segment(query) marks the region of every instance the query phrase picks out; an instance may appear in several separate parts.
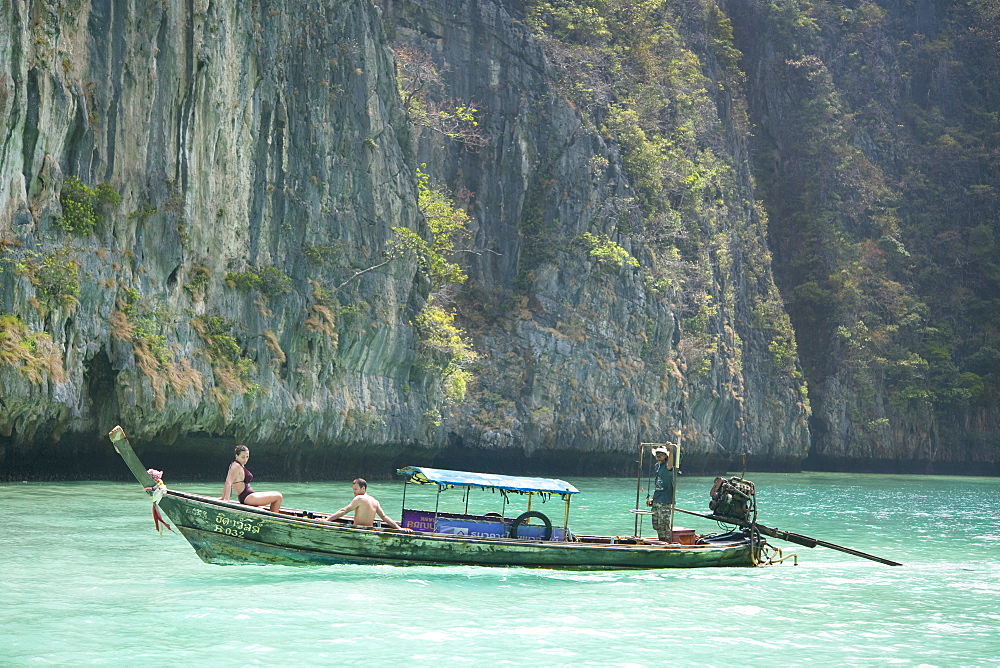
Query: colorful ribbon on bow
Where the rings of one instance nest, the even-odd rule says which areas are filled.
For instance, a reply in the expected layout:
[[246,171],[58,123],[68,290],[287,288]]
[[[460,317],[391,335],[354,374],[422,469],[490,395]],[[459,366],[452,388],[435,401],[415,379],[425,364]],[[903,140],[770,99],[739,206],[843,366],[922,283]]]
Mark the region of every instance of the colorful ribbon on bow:
[[156,502],[152,506],[152,513],[154,521],[154,526],[161,536],[163,535],[163,527],[173,532],[174,531],[171,526],[163,517],[159,511]]
[[174,531],[171,526],[163,517],[158,508],[158,504],[160,500],[166,492],[166,487],[162,480],[163,472],[153,469],[148,469],[147,472],[155,482],[154,486],[146,489],[153,498],[152,513],[154,521],[154,527],[162,537],[164,527],[174,533]]

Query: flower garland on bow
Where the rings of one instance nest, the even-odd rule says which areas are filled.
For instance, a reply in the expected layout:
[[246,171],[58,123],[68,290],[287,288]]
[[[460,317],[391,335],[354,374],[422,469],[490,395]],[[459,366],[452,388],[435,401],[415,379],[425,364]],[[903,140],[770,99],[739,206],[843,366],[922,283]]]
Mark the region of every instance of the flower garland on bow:
[[146,471],[154,481],[153,487],[146,487],[145,489],[153,498],[152,513],[154,521],[154,527],[162,537],[164,527],[172,532],[174,531],[169,523],[163,517],[158,508],[158,504],[160,500],[166,492],[166,487],[162,479],[163,472],[151,468]]

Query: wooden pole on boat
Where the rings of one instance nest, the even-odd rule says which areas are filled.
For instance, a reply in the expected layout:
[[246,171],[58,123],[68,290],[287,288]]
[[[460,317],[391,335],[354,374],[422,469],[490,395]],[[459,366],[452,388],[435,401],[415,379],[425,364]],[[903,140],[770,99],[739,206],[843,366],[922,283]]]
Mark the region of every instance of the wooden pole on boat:
[[677,476],[680,463],[680,442],[682,433],[679,429],[674,432],[677,441],[674,445],[672,460],[672,497],[670,501],[670,508],[669,523],[671,534],[671,541],[674,522],[674,511],[676,503],[676,492]]
[[564,536],[568,535],[565,532],[568,531],[568,523],[570,504],[571,494],[563,494],[564,499],[565,503],[564,509]]
[[640,521],[639,517],[642,475],[643,467],[643,456],[645,447],[645,443],[640,443],[639,450],[639,455],[637,471],[636,505],[635,524],[634,535],[639,538],[639,527]]
[[405,499],[406,495],[407,487],[409,483],[409,479],[404,480],[402,496],[401,511],[400,516],[402,520],[405,516],[406,506]]
[[115,449],[121,456],[136,479],[147,488],[153,486],[155,482],[152,477],[143,466],[134,451],[122,427],[118,425],[109,433],[109,437],[112,442]]
[[817,545],[844,552],[849,554],[892,566],[901,566],[901,563],[866,553],[850,548],[825,541],[763,525],[757,523],[745,522],[727,518],[690,511],[677,508],[679,512],[714,520],[728,524],[733,524],[746,528],[752,528],[767,536],[783,540],[814,549]]

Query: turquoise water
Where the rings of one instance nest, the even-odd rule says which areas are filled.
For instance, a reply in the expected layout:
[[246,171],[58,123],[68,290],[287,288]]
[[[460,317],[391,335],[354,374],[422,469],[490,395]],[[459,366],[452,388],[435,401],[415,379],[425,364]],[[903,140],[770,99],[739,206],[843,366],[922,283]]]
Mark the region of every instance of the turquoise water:
[[[177,665],[571,665],[845,665],[980,666],[1000,663],[1000,479],[826,474],[748,474],[756,484],[761,522],[905,563],[894,568],[824,548],[810,549],[771,540],[799,557],[799,563],[756,569],[699,569],[687,571],[586,573],[463,567],[344,567],[214,566],[202,563],[180,535],[154,532],[149,500],[136,483],[7,484],[0,487],[0,621],[0,665],[133,664]],[[634,479],[570,479],[583,492],[574,500],[570,526],[579,533],[633,533]],[[347,483],[268,483],[258,479],[254,487],[284,491],[286,506],[333,511],[350,501]],[[705,510],[711,478],[683,477],[677,494],[680,507]],[[372,482],[370,490],[398,519],[402,485]],[[717,528],[712,521],[680,516],[678,523],[708,534]],[[218,495],[223,484],[175,484],[181,490]],[[562,517],[554,501],[534,508]]]

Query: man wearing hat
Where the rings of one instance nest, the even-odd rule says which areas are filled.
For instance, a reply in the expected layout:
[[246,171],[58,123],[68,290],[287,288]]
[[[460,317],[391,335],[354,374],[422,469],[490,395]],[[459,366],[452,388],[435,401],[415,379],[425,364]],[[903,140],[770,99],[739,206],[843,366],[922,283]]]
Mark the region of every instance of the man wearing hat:
[[647,503],[652,509],[652,524],[657,533],[659,540],[670,542],[672,535],[672,510],[675,500],[675,489],[673,471],[677,444],[667,442],[664,447],[654,448],[652,452],[656,459],[654,467],[654,492],[651,499],[647,499]]

